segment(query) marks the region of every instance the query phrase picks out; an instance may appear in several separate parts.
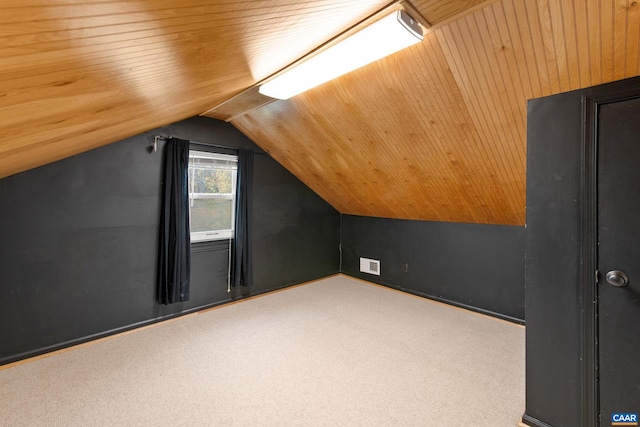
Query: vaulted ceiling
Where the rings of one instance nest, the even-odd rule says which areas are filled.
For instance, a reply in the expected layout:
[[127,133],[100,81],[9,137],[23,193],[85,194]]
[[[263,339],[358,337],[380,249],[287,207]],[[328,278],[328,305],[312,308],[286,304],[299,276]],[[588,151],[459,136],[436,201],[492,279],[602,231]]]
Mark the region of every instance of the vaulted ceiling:
[[525,220],[526,100],[639,75],[640,6],[636,0],[415,0],[411,3],[431,25],[424,42],[289,100],[271,101],[256,95],[255,85],[389,4],[388,0],[223,0],[2,0],[0,14],[0,178],[198,114],[227,119],[342,213],[398,218],[521,225]]

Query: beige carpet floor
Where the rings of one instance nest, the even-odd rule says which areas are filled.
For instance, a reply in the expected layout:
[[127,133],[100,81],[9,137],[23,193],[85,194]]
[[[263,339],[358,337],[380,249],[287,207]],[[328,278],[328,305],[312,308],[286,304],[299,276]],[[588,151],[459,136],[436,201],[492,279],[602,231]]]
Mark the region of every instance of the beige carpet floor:
[[108,339],[0,371],[0,426],[441,426],[515,427],[524,410],[524,328],[516,325],[341,276],[337,276]]

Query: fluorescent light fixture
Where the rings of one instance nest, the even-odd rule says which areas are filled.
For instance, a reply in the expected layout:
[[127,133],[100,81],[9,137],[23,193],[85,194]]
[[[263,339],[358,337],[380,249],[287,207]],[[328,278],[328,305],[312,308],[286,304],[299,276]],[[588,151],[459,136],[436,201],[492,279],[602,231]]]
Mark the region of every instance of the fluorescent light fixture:
[[310,89],[419,42],[423,40],[422,26],[403,10],[397,10],[343,40],[286,71],[259,87],[259,93],[273,98],[286,99]]

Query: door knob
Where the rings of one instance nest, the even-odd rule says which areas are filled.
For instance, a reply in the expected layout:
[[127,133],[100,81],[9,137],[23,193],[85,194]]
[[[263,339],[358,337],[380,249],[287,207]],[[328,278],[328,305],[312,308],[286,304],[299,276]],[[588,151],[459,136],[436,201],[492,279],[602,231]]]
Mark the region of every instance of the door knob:
[[617,287],[623,287],[629,284],[629,280],[625,273],[617,270],[613,270],[606,273],[606,281],[611,285]]

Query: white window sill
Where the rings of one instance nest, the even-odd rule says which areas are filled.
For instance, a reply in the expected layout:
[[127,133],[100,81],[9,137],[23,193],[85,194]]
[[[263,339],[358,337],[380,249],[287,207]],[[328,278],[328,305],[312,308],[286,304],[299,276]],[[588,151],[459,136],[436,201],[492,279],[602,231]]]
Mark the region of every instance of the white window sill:
[[191,232],[191,242],[194,243],[210,241],[233,239],[233,230],[217,230],[219,231],[195,232]]

